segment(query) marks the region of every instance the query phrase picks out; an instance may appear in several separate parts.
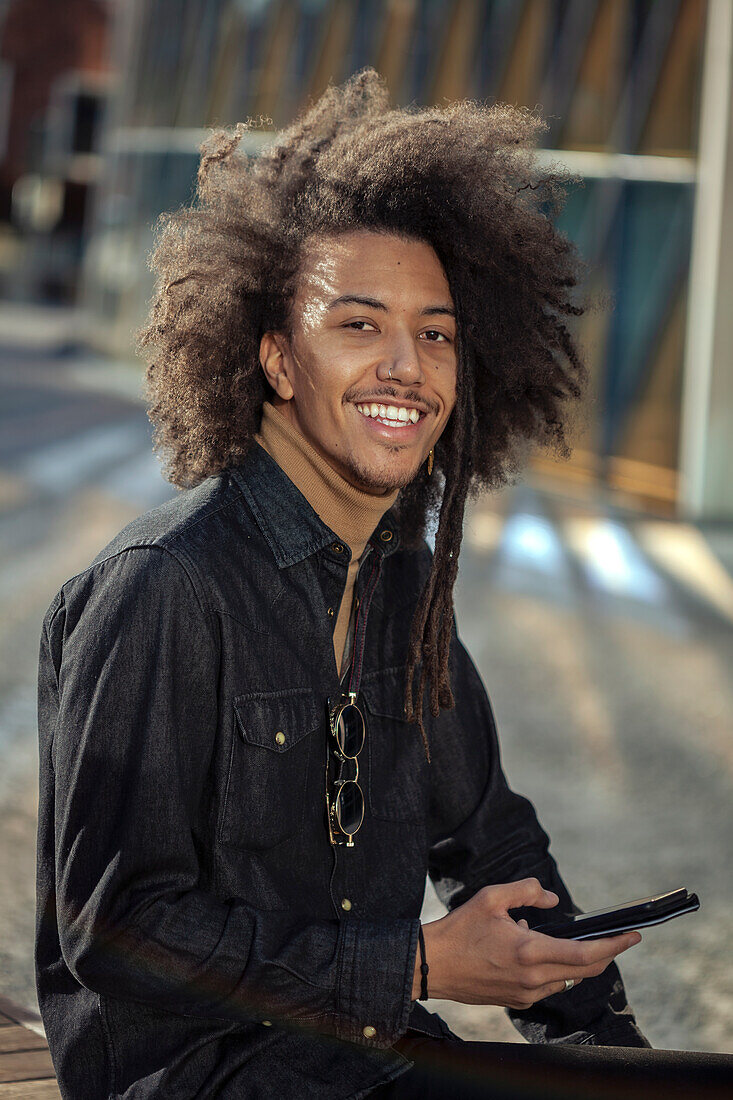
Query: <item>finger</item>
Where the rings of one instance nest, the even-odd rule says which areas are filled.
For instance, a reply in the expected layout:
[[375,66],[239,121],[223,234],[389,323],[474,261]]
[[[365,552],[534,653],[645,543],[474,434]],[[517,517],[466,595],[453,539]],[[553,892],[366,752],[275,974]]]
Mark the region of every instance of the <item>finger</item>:
[[557,965],[550,967],[542,967],[532,972],[538,985],[547,985],[569,979],[573,979],[576,983],[586,978],[596,977],[603,973],[613,960],[612,958],[606,958],[585,966],[575,966],[567,964]]
[[517,923],[519,927],[523,927],[524,929],[529,930],[528,922],[524,919],[520,919]]
[[537,956],[535,961],[556,964],[563,967],[578,968],[593,966],[604,961],[609,962],[619,954],[640,942],[642,937],[639,932],[630,932],[621,935],[599,939],[578,941],[557,939],[538,933],[534,933],[544,941],[537,949]]
[[493,903],[506,910],[528,906],[544,908],[552,908],[560,902],[557,893],[544,889],[537,878],[527,878],[516,882],[501,884],[485,888]]
[[[561,958],[548,963],[542,954],[545,945],[539,945],[539,952],[536,938],[530,937],[520,946],[520,961],[530,967],[536,987],[564,979],[579,980],[586,977],[595,977],[604,972],[619,951],[599,955],[599,948],[604,941],[569,941],[559,946],[563,949]],[[632,941],[628,946],[640,941],[639,933],[612,938],[616,940]]]
[[[544,998],[554,994],[568,991],[564,980],[548,983],[542,987],[538,994],[538,1001]],[[582,982],[582,978],[573,979],[574,985],[570,988],[575,988]]]

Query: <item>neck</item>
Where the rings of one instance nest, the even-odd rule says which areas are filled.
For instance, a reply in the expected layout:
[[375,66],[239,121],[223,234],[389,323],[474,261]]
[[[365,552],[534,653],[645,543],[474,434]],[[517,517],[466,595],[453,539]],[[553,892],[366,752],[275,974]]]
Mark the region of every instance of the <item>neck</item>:
[[368,493],[353,486],[318,453],[299,431],[272,403],[264,401],[261,424],[255,439],[271,456],[300,491],[323,521],[352,550],[352,560],[361,556],[368,540],[384,514],[396,500],[400,490],[392,490],[380,495]]

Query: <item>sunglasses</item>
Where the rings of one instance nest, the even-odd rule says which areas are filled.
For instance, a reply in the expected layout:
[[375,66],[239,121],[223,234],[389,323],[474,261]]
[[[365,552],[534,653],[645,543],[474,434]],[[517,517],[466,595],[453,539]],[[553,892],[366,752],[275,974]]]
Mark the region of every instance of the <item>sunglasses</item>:
[[[366,723],[362,711],[356,704],[356,693],[349,693],[348,697],[341,700],[334,705],[328,700],[328,719],[332,753],[339,764],[338,773],[332,784],[329,783],[329,761],[327,753],[326,772],[326,797],[327,817],[331,844],[353,847],[353,837],[363,823],[365,805],[363,792],[358,782],[359,775],[358,756],[364,746],[366,731]],[[354,778],[345,778],[344,773],[350,760],[356,765]]]

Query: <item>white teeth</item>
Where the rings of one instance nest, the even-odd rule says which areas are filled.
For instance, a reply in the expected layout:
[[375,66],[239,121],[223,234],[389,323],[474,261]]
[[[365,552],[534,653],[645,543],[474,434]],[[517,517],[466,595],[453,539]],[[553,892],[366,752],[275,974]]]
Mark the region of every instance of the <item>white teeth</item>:
[[363,415],[385,421],[392,426],[401,426],[407,423],[417,423],[420,418],[420,413],[416,408],[409,409],[401,407],[373,403],[356,406]]

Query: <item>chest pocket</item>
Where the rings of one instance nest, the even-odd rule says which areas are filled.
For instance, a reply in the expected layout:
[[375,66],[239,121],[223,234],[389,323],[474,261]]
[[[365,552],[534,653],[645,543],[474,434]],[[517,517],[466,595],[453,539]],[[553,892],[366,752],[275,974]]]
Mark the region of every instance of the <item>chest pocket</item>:
[[251,850],[271,848],[302,829],[310,768],[315,767],[314,738],[319,730],[324,733],[325,712],[310,688],[290,691],[267,693],[248,693],[235,697],[233,704],[233,726],[229,770],[219,832],[219,840],[226,844]]
[[404,667],[379,673],[375,678],[366,677],[361,686],[361,693],[365,704],[367,727],[366,746],[369,772],[368,801],[371,812],[375,819],[416,824],[424,823],[428,814],[429,798],[429,768],[418,726],[404,719]]

